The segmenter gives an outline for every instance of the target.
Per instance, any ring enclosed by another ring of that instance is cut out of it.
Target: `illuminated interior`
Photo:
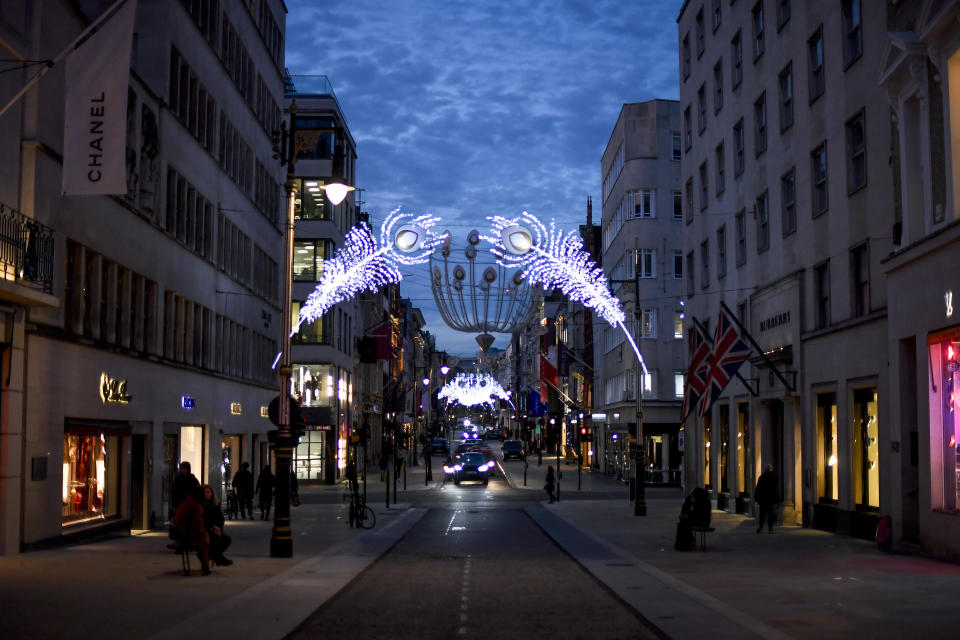
[[[117,514],[119,486],[119,437],[87,429],[73,431],[69,429],[64,433],[64,451],[62,469],[62,521],[64,525],[75,524],[103,519]]]
[[[852,427],[854,443],[853,453],[855,488],[854,494],[858,506],[869,507],[879,507],[879,446],[878,442],[879,430],[877,388],[856,389],[853,394],[853,422]]]
[[[960,340],[945,340],[929,344],[929,354],[931,359],[929,393],[931,460],[931,506],[936,510],[960,511],[960,455],[957,444],[960,439]]]
[[[834,502],[838,500],[839,468],[838,458],[837,421],[837,406],[835,393],[822,393],[817,395],[818,471],[818,487],[821,500]]]

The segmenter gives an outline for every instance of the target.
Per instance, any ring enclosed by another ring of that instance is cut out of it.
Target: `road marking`
[[[453,515],[452,515],[447,527],[444,535],[449,535],[450,531],[451,531],[454,520],[459,512],[459,510],[455,511]]]

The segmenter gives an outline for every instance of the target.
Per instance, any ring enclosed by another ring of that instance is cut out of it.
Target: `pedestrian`
[[[224,531],[224,516],[213,489],[210,485],[202,485],[203,496],[204,524],[209,540],[209,551],[212,562],[219,566],[227,566],[232,565],[233,561],[225,557],[224,552],[229,546],[232,540]]]
[[[237,497],[241,518],[246,520],[246,513],[249,512],[250,520],[254,519],[253,503],[254,485],[253,473],[249,470],[250,466],[248,462],[243,462],[240,469],[235,474],[232,481],[232,485]]]
[[[198,486],[195,490],[189,492],[183,499],[175,510],[172,533],[180,551],[192,546],[196,549],[201,565],[202,575],[209,575],[210,547],[210,540],[205,524],[205,514],[201,499],[202,495]]]
[[[174,511],[180,506],[187,496],[200,489],[200,485],[198,479],[191,472],[191,464],[187,461],[182,461],[179,466],[179,472],[174,480],[171,495],[171,510]]]
[[[256,488],[261,514],[261,520],[269,520],[275,485],[275,478],[271,472],[269,465],[264,466],[257,480]]]
[[[544,488],[548,495],[550,504],[556,502],[555,493],[555,489],[556,479],[553,467],[552,465],[548,465],[547,473]]]
[[[773,527],[780,498],[778,486],[778,479],[773,470],[773,465],[768,464],[756,483],[754,494],[754,501],[759,506],[757,534],[761,531],[766,521],[769,533],[773,534]]]
[[[695,499],[694,493],[691,492],[686,498],[682,505],[678,520],[675,539],[675,550],[682,551],[691,551],[694,547],[694,535],[692,530],[694,513]]]

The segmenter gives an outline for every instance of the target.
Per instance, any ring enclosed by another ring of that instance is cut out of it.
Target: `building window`
[[[64,432],[62,468],[62,524],[67,525],[100,520],[119,515],[120,491],[120,474],[122,459],[119,435],[112,435],[109,430],[102,430],[96,427],[75,427],[67,426]]]
[[[736,260],[737,266],[741,266],[746,263],[746,227],[745,210],[741,210],[736,216],[735,220],[736,226]]]
[[[757,235],[757,250],[758,254],[762,253],[769,248],[769,202],[768,193],[765,192],[757,198],[756,203]]]
[[[684,111],[683,118],[684,116],[685,151],[689,151],[692,146],[692,126],[691,107],[688,105]]]
[[[765,99],[765,92],[754,102],[755,130],[755,152],[758,157],[767,150],[767,125]]]
[[[808,41],[809,81],[809,86],[810,102],[813,102],[822,95],[825,89],[822,27],[821,25]]]
[[[724,144],[722,140],[715,150],[716,191],[718,196],[725,190],[725,165]]]
[[[294,202],[295,206],[294,212],[296,220],[332,220],[333,207],[325,196],[322,188],[323,180],[296,179],[297,189]]]
[[[879,508],[879,445],[878,441],[879,435],[877,389],[873,388],[859,389],[853,391],[853,451],[854,473],[854,495],[858,507]]]
[[[693,221],[694,212],[693,179],[688,179],[685,185],[686,197],[686,223],[689,224]]]
[[[700,186],[700,207],[701,211],[706,210],[708,203],[708,179],[707,164],[705,160],[700,166],[699,170]]]
[[[847,170],[848,194],[866,185],[865,125],[865,118],[864,111],[862,110],[846,123]]]
[[[678,132],[671,132],[671,159],[675,161],[681,160],[681,134]]]
[[[698,132],[702,134],[706,127],[706,119],[705,84],[702,84],[698,90],[697,99],[698,97]]]
[[[319,280],[323,273],[324,261],[330,259],[332,252],[332,242],[324,239],[317,239],[313,240],[294,240],[293,281],[308,281],[315,282]]]
[[[682,192],[675,190],[672,191],[673,211],[673,220],[679,220],[683,218]]]
[[[784,236],[788,236],[796,231],[797,220],[796,215],[796,188],[795,169],[791,168],[781,179],[782,228],[782,232]]]
[[[704,486],[708,491],[712,488],[711,465],[711,448],[712,422],[709,412],[704,418],[702,427],[704,440],[703,445],[703,460]]]
[[[640,278],[656,278],[656,249],[639,249],[630,257],[634,258],[636,271],[633,275]]]
[[[721,25],[722,19],[721,0],[712,0],[712,18],[713,16],[712,25],[714,33]]]
[[[706,289],[709,285],[709,247],[708,240],[704,240],[700,245],[701,259],[701,288]]]
[[[654,395],[654,389],[655,385],[654,382],[655,372],[651,371],[641,375],[641,390],[643,398],[652,398]]]
[[[791,4],[790,0],[777,0],[777,23],[778,31],[783,28],[790,19],[791,13]]]
[[[960,342],[955,334],[929,344],[931,391],[929,403],[929,414],[931,453],[931,505],[933,509],[949,511],[960,511],[960,457],[957,452],[960,439],[960,369],[958,362],[960,358]]]
[[[861,5],[860,0],[843,0],[842,8],[845,37],[844,60],[846,68],[860,57],[862,53]]]
[[[722,58],[720,58],[715,65],[713,70],[714,80],[714,105],[715,113],[721,110],[723,106],[723,79]]]
[[[291,384],[293,390],[292,394],[301,406],[318,407],[336,407],[338,399],[335,377],[337,373],[337,367],[327,364],[293,364]]]
[[[697,14],[695,19],[696,41],[698,59],[705,52],[705,29],[703,9],[701,8]]]
[[[640,326],[640,338],[656,338],[657,336],[656,309],[641,309]]]
[[[731,67],[732,81],[731,85],[734,89],[742,82],[742,42],[741,31],[738,30],[731,41]]]
[[[685,374],[681,372],[674,371],[674,397],[679,398],[683,398],[684,394],[685,382]]]
[[[694,273],[694,256],[692,251],[687,253],[686,258],[686,291],[688,296],[692,296],[695,294]]]
[[[328,313],[310,323],[303,323],[295,330],[292,338],[295,343],[302,344],[332,344],[333,323],[332,319],[333,313]],[[297,301],[292,301],[292,318],[299,318],[300,310],[302,303]]]
[[[829,262],[825,262],[814,267],[814,291],[815,299],[814,303],[815,317],[815,328],[820,329],[828,327],[830,323],[830,289]]]
[[[819,393],[817,397],[817,457],[819,462],[818,467],[818,494],[820,502],[834,504],[838,501],[839,494],[838,428],[837,421],[836,393]]]
[[[729,417],[729,405],[723,402],[719,407],[720,447],[718,464],[720,492],[729,492],[729,474],[728,455],[730,442]]]
[[[685,81],[688,78],[691,72],[691,58],[689,32],[684,37],[682,43],[682,53],[683,75]]]
[[[870,312],[869,279],[869,256],[867,243],[855,248],[850,252],[853,308],[852,310],[855,317],[863,316]]]
[[[683,256],[682,252],[675,251],[673,255],[673,275],[674,279],[683,279]]]
[[[794,122],[793,99],[792,63],[788,63],[786,67],[779,73],[779,91],[780,113],[780,127],[781,131],[788,129]]]
[[[683,339],[683,320],[684,314],[679,311],[674,311],[674,339]]]
[[[627,200],[630,206],[629,215],[630,218],[655,218],[655,191],[652,189],[641,189],[627,192]]]
[[[717,275],[718,279],[723,278],[726,274],[726,261],[727,263],[726,252],[725,226],[721,226],[717,231]]]
[[[763,0],[761,0],[754,5],[752,12],[753,39],[754,45],[753,51],[755,60],[762,56],[765,50],[764,29],[764,21]]]
[[[752,471],[750,444],[749,403],[738,403],[737,408],[737,455],[738,487],[740,494],[749,496],[754,484],[754,475]]]
[[[734,154],[734,165],[735,175],[739,176],[744,170],[744,161],[745,141],[743,120],[741,119],[733,126]]]
[[[812,212],[814,217],[823,213],[827,210],[828,206],[827,159],[826,143],[821,143],[811,154],[811,177],[812,199]]]

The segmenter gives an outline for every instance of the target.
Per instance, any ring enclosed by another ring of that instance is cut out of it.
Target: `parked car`
[[[438,437],[439,438],[434,438],[431,444],[431,450],[433,455],[449,455],[449,447],[447,439]]]
[[[503,442],[502,451],[502,456],[504,461],[514,459],[525,460],[525,454],[523,444],[520,440],[507,440]]]
[[[455,484],[459,485],[464,480],[479,480],[486,486],[489,481],[489,475],[495,469],[495,465],[492,461],[488,463],[481,452],[470,452],[462,455],[456,465]]]

